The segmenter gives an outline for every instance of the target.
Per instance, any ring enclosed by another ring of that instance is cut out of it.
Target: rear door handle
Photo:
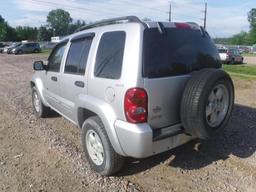
[[[53,76],[51,78],[52,81],[57,81],[57,77]]]
[[[80,81],[75,81],[75,83],[74,84],[78,87],[84,88],[85,85],[84,82]]]

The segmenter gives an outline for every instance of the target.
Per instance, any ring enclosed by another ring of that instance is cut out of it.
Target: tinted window
[[[97,54],[95,68],[94,75],[97,77],[107,78],[114,79],[119,79],[121,75],[121,71],[122,67],[123,57],[125,42],[125,32],[120,31],[118,32],[110,32],[104,33],[100,41]]]
[[[68,54],[64,72],[66,73],[77,74],[84,74],[88,56],[92,40],[87,38],[86,39],[82,39],[74,41],[72,43],[70,47],[69,52]]]
[[[219,68],[221,66],[219,55],[217,50],[215,46],[210,38],[206,32],[204,36],[199,30],[184,29],[168,28],[165,34],[161,34],[157,28],[153,28],[149,29],[145,29],[144,33],[143,56],[143,76],[150,78],[163,77],[186,74],[194,70],[198,70],[203,68],[210,67]]]
[[[225,49],[219,49],[219,51],[218,49],[219,53],[227,53],[227,50]]]
[[[62,59],[65,49],[66,43],[62,43],[62,44],[57,45],[53,50],[48,60],[49,61],[48,64],[48,71],[50,71],[59,72]]]

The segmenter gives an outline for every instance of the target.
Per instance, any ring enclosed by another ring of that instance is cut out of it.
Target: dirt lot
[[[45,192],[70,191],[215,191],[230,192],[234,191],[249,192],[255,192],[256,188],[256,86],[256,80],[242,80],[238,78],[234,78],[236,89],[236,104],[231,121],[224,133],[216,138],[206,142],[194,141],[171,151],[149,158],[141,160],[128,159],[125,167],[117,177],[102,177],[90,171],[82,151],[80,140],[80,130],[63,118],[53,113],[51,118],[36,120],[32,113],[29,81],[32,74],[32,60],[46,59],[36,55],[26,55],[16,56],[0,55],[0,147],[0,191],[6,192],[25,191]]]
[[[244,63],[254,65],[256,65],[256,56],[245,56],[244,59]]]

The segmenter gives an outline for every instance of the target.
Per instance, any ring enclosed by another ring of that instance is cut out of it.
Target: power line
[[[49,5],[53,5],[59,7],[57,6],[62,7],[63,7],[67,9],[80,10],[84,10],[86,11],[93,12],[98,15],[101,16],[103,15],[98,13],[100,12],[105,12],[105,14],[110,14],[118,16],[120,16],[120,14],[116,14],[112,12],[101,11],[97,11],[92,9],[82,7],[72,6],[63,5],[56,3],[47,1],[39,0],[32,0],[30,1],[34,1],[34,2],[48,6]]]
[[[148,9],[159,12],[164,13],[164,11],[160,9],[155,8],[142,5],[140,3],[136,3],[132,2],[132,3],[128,0],[119,0],[119,2],[122,1],[120,2],[130,3],[130,5],[139,6],[143,8]]]
[[[88,8],[81,7],[75,6],[62,5],[58,3],[51,2],[42,0],[31,0],[32,2],[41,4],[45,6],[51,7],[53,7],[49,5],[52,5],[58,7],[62,7],[66,9],[72,10],[76,10],[80,11],[84,10],[90,12],[91,12],[95,15],[100,16],[104,16],[103,14],[99,14],[100,12],[102,13],[109,14],[117,16],[122,16],[123,14],[116,13],[103,10],[96,10]],[[161,10],[160,10],[152,8],[142,6],[139,4],[130,4],[134,6],[136,6],[137,5],[146,9],[151,9],[155,10],[160,11],[163,13],[165,13]],[[100,3],[103,4],[105,3]],[[124,4],[119,4],[122,5]],[[136,12],[135,14],[137,14]],[[109,11],[109,8],[108,9]]]

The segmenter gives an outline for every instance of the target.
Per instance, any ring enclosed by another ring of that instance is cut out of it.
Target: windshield
[[[220,68],[221,64],[220,59],[217,48],[216,48],[208,34],[209,33],[202,34],[200,30],[183,29],[171,28],[166,28],[165,34],[161,34],[157,28],[150,28],[144,30],[143,57],[143,76],[145,77],[152,78],[163,77],[186,74],[194,70],[199,70],[203,68]]]

